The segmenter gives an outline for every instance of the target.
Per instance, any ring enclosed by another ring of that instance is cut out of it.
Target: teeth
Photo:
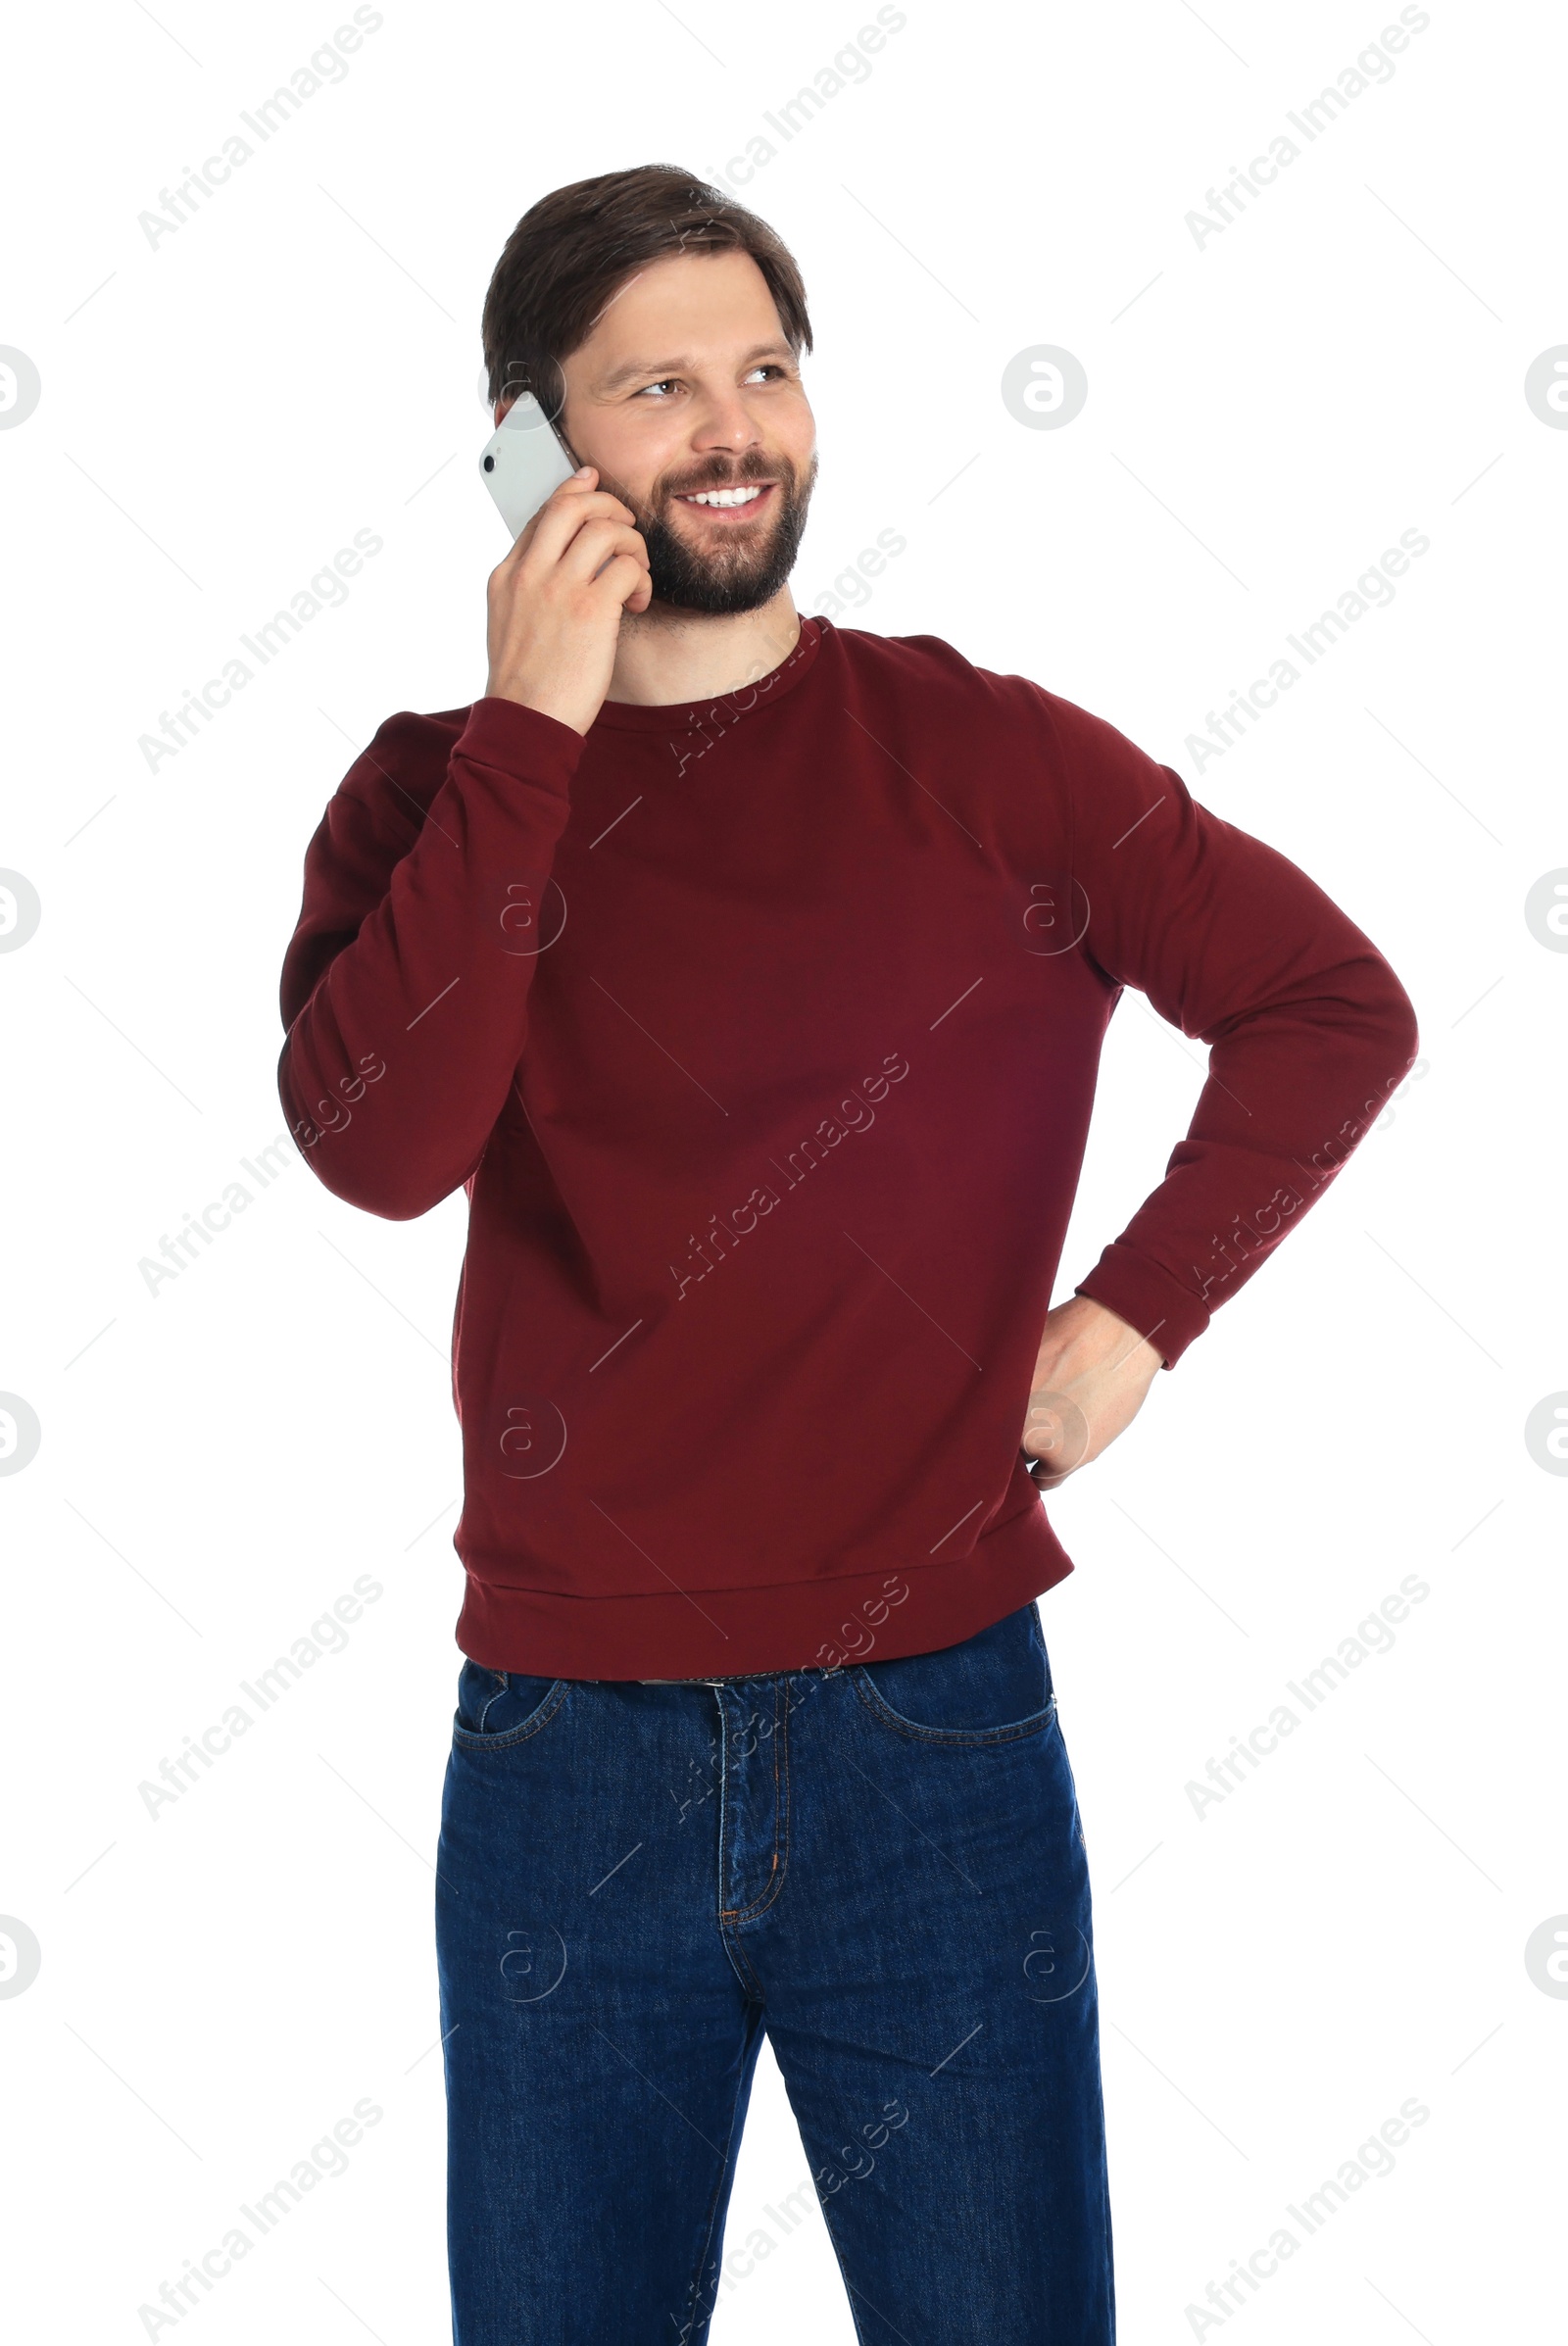
[[[733,507],[751,502],[760,494],[760,488],[757,486],[698,493],[685,497],[683,501],[722,507]]]

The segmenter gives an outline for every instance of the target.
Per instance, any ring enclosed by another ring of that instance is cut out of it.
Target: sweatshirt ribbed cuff
[[[1107,1246],[1097,1264],[1073,1291],[1114,1312],[1160,1351],[1165,1368],[1172,1368],[1191,1343],[1207,1328],[1211,1314],[1205,1302],[1146,1254],[1119,1240]]]
[[[573,776],[585,747],[585,737],[566,724],[543,712],[505,698],[489,696],[474,702],[453,751],[477,762],[564,790]]]

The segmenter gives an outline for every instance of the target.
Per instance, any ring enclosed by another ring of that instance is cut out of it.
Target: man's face
[[[598,467],[599,482],[632,509],[649,553],[654,603],[719,615],[756,610],[776,596],[794,567],[816,473],[814,419],[767,285],[755,261],[745,253],[696,251],[650,263],[610,300],[587,341],[562,363],[566,396],[562,427],[578,461]],[[711,507],[691,501],[697,492],[736,488],[759,491],[737,507]]]

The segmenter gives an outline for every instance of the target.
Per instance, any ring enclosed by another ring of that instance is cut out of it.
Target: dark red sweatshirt
[[[886,639],[811,617],[773,673],[703,707],[606,704],[588,735],[507,700],[389,718],[344,777],[306,854],[302,914],[282,966],[280,1093],[292,1134],[326,1188],[372,1214],[408,1220],[465,1186],[470,1222],[454,1321],[454,1392],[464,1449],[462,1650],[495,1669],[593,1679],[717,1676],[919,1652],[963,1639],[1071,1571],[1020,1451],[1035,1364],[1085,1146],[1103,1034],[1124,985],[1211,1051],[1206,1085],[1161,1183],[1078,1285],[1176,1360],[1321,1194],[1416,1055],[1412,1003],[1370,940],[1291,860],[1214,814],[1109,724],[1025,678],[982,670],[934,636]]]

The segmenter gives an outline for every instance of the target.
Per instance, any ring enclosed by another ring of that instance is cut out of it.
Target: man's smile
[[[767,504],[777,486],[773,482],[748,482],[726,487],[677,494],[675,500],[691,509],[726,516],[751,516],[760,513]]]

